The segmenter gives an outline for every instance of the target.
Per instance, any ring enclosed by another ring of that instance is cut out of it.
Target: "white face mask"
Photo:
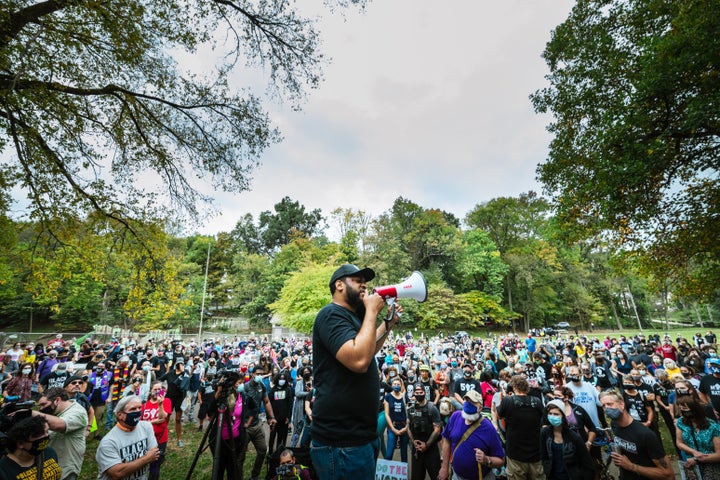
[[[278,382],[279,386],[284,386],[286,384],[286,380],[284,379],[280,379]]]
[[[22,374],[27,375],[29,375],[31,373],[31,369],[27,368],[26,368],[22,370]]]

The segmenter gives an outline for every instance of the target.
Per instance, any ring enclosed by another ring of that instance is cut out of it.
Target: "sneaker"
[[[178,444],[179,447],[183,447],[184,445],[183,441],[182,440],[178,440],[177,444]]]
[[[202,432],[203,431],[203,427],[202,426],[198,426],[197,430],[198,432]]]

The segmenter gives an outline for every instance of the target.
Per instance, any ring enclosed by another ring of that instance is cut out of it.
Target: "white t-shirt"
[[[151,424],[141,420],[132,432],[125,432],[116,425],[104,436],[99,445],[95,457],[98,464],[98,480],[111,480],[106,471],[111,467],[120,463],[125,463],[133,461],[143,456],[152,448],[158,445]],[[122,479],[124,480],[146,480],[149,472],[149,463],[139,470]]]
[[[566,386],[573,391],[574,395],[572,402],[584,408],[597,428],[601,427],[597,409],[601,404],[599,400],[599,395],[597,389],[591,384],[582,380],[580,386],[578,386],[573,382],[567,382]]]

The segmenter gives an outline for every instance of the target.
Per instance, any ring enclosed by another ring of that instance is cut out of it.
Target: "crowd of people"
[[[688,338],[652,335],[590,337],[569,335],[521,337],[513,334],[475,338],[465,335],[424,337],[387,331],[377,333],[387,338],[377,350],[371,348],[379,387],[372,428],[377,432],[372,455],[409,462],[411,479],[492,478],[592,479],[599,451],[594,441],[611,430],[617,449],[612,458],[626,480],[641,478],[675,478],[661,439],[668,435],[688,470],[697,467],[705,478],[717,478],[720,467],[720,362],[715,335],[711,331]],[[24,478],[40,465],[45,479],[78,479],[90,438],[98,439],[95,456],[98,478],[160,479],[168,441],[183,447],[183,428],[207,429],[215,413],[219,378],[226,378],[229,429],[222,431],[224,452],[220,456],[227,479],[240,479],[250,443],[256,452],[251,478],[260,478],[268,454],[282,451],[280,478],[309,478],[309,465],[296,464],[293,450],[322,446],[330,432],[322,427],[339,412],[327,404],[326,390],[340,391],[348,417],[361,400],[355,394],[356,386],[322,377],[316,386],[315,372],[324,368],[312,339],[219,338],[196,341],[115,339],[103,344],[91,336],[78,344],[58,336],[46,344],[16,344],[2,355],[0,378],[5,402],[33,400],[37,403],[30,416],[16,422],[8,432],[8,453],[0,461],[0,479]],[[316,416],[322,428],[312,428]]]

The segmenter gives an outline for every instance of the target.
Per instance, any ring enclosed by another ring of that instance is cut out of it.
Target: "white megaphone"
[[[414,271],[410,276],[398,284],[378,287],[374,287],[373,291],[385,299],[388,304],[392,303],[395,299],[410,298],[423,303],[427,298],[427,289],[424,277],[419,271]]]

